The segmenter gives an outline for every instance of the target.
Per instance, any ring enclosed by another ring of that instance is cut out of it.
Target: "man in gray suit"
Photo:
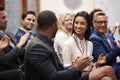
[[[25,41],[26,43],[27,38],[30,34],[29,32],[24,35],[19,42],[18,44],[17,41],[14,35],[6,30],[7,28],[7,24],[8,20],[7,18],[7,14],[4,8],[5,7],[0,6],[0,33],[1,39],[4,39],[4,36],[8,36],[10,40],[10,41],[9,45],[5,48],[4,48],[0,54],[0,80],[9,80],[13,79],[15,80],[14,77],[16,77],[16,70],[13,69],[18,69],[20,65],[20,58],[19,58],[21,54],[22,56],[23,52],[21,52],[21,50],[22,45],[24,45]],[[19,78],[17,78],[17,80],[21,79]]]
[[[36,28],[36,34],[35,36],[30,42],[27,46],[25,50],[25,80],[98,80],[102,79],[100,77],[102,76],[97,76],[91,72],[89,76],[89,73],[81,77],[82,70],[83,71],[85,71],[85,67],[90,65],[92,61],[92,58],[87,56],[80,57],[75,60],[73,65],[65,69],[61,64],[53,47],[53,41],[52,41],[55,36],[55,35],[57,31],[57,19],[54,12],[47,10],[40,12],[38,16],[37,21],[38,26]],[[112,68],[108,67],[106,67],[106,69],[110,70],[105,73],[111,74],[108,76],[114,76],[115,74],[113,72]],[[116,80],[115,78],[114,80]],[[94,76],[91,76],[92,75]]]

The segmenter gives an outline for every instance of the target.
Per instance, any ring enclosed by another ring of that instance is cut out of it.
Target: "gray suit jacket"
[[[17,41],[12,33],[8,32],[6,32],[6,35],[8,35],[13,45],[11,45],[11,44],[4,49],[0,55],[0,71],[10,70],[11,69],[15,69],[19,67],[20,63],[20,61],[19,56],[23,54],[21,50],[17,47],[16,48]],[[14,44],[14,48],[13,46]]]
[[[33,39],[31,41],[26,48],[25,53],[25,79],[28,80],[78,80],[80,78],[81,74],[81,72],[79,72],[75,69],[76,68],[72,66],[67,69],[64,69],[62,65],[61,65],[59,60],[56,54],[56,53],[53,48],[47,41],[48,40],[42,39],[44,38],[42,34],[37,33],[36,37]]]

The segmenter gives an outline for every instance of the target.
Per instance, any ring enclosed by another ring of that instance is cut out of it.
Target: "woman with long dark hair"
[[[65,67],[73,66],[71,65],[74,64],[77,58],[78,59],[80,57],[84,56],[88,56],[92,57],[93,46],[92,42],[89,41],[89,37],[91,32],[90,29],[91,31],[91,22],[90,17],[88,13],[89,12],[84,11],[78,12],[75,16],[73,22],[72,34],[70,38],[67,39],[65,43],[63,49],[63,54],[62,52],[63,58],[63,63]],[[99,67],[99,65],[105,63],[106,59],[106,56],[103,56],[102,53],[99,57],[98,61],[95,63],[92,62],[92,60],[91,60],[91,64],[88,64],[88,65],[84,70],[82,74],[83,77],[84,75],[84,80],[104,80],[102,79],[107,80],[116,80],[115,74],[113,70],[110,66]]]

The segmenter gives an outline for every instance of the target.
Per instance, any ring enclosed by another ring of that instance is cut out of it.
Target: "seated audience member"
[[[8,19],[7,18],[7,14],[4,8],[5,7],[0,6],[0,33],[2,37],[3,35],[3,39],[6,34],[8,36],[10,41],[9,44],[6,45],[4,49],[3,48],[0,54],[0,72],[6,71],[4,72],[9,72],[10,69],[10,73],[12,70],[14,71],[16,70],[16,73],[17,71],[16,68],[17,70],[18,69],[21,64],[21,62],[19,56],[22,55],[23,55],[23,50],[21,50],[21,48],[25,43],[27,39],[30,34],[30,32],[28,32],[23,36],[21,38],[19,42],[17,44],[17,41],[14,35],[6,30],[7,26]],[[2,79],[0,76],[0,80],[4,80],[6,79],[3,79],[3,78],[4,76],[8,80],[10,80],[16,75],[13,73],[14,74],[11,73],[12,76],[13,77],[9,78],[5,75],[3,76],[2,77]],[[6,38],[5,39],[6,41]]]
[[[93,53],[94,61],[97,61],[98,58],[101,53],[103,53],[103,55],[107,55],[106,59],[106,63],[104,64],[108,65],[112,66],[112,67],[114,70],[117,77],[118,78],[120,79],[120,74],[119,76],[120,72],[120,63],[116,63],[116,57],[119,56],[120,56],[120,43],[117,45],[113,36],[114,35],[112,35],[108,33],[107,32],[108,16],[102,11],[98,12],[96,12],[93,17],[93,21],[92,21],[94,28],[94,30],[91,36],[90,37],[90,41],[92,41],[93,45]]]
[[[28,41],[32,38],[33,38],[33,37],[32,33],[33,35],[32,29],[33,29],[35,25],[36,15],[34,11],[26,11],[28,12],[24,12],[21,17],[21,25],[18,30],[16,34],[15,35],[15,36],[19,43],[20,38],[26,33],[26,32],[31,31],[31,35],[28,37],[27,41],[22,47],[24,48],[27,44]]]
[[[55,51],[56,51],[61,62],[62,64],[62,54],[61,53],[64,42],[71,36],[72,26],[73,19],[73,15],[72,15],[69,13],[64,13],[60,15],[58,22],[58,29],[54,39],[54,45]]]
[[[10,70],[8,70],[0,71],[0,80],[12,80],[10,79],[15,80],[23,80],[23,75],[21,74],[20,76],[20,73],[22,73],[19,68],[18,70],[16,69],[13,70],[13,69]],[[2,53],[7,46],[8,46],[10,42],[10,38],[6,35],[4,35],[2,36],[0,31],[0,55],[2,55]],[[4,56],[0,56],[0,61],[1,61]],[[0,64],[0,66],[1,66],[1,65]],[[13,75],[14,75],[14,76],[13,77]]]
[[[88,80],[86,79],[88,75],[88,73],[86,76],[82,77],[81,76],[82,71],[84,71],[84,69],[87,65],[91,63],[91,57],[83,57],[79,58],[75,61],[74,65],[66,69],[64,68],[60,62],[56,53],[54,50],[53,46],[53,42],[52,39],[54,38],[58,28],[57,18],[54,12],[47,10],[40,12],[37,19],[37,24],[38,26],[36,28],[36,36],[30,41],[25,50],[25,79],[28,80],[82,80],[80,79]]]
[[[90,32],[91,28],[91,22],[90,17],[88,13],[89,12],[83,11],[81,11],[77,13],[74,18],[73,23],[72,33],[71,37],[68,38],[65,42],[63,49],[62,48],[63,52],[62,54],[63,56],[63,63],[65,67],[68,67],[72,65],[73,64],[74,64],[75,59],[77,59],[79,57],[86,56],[90,56],[92,57],[93,46],[92,42],[89,41]],[[83,77],[84,75],[89,73],[89,80],[102,80],[104,79],[102,78],[107,77],[107,78],[103,80],[108,80],[111,78],[111,80],[115,80],[116,79],[113,69],[109,66],[102,67],[98,68],[99,66],[99,64],[101,64],[105,63],[106,59],[105,56],[100,55],[98,61],[96,62],[94,67],[93,68],[93,63],[89,65],[85,68],[86,72],[83,72],[82,75]],[[112,71],[112,75],[111,73]]]
[[[98,8],[96,8],[94,9],[90,12],[90,17],[92,22],[93,21],[93,17],[95,13],[101,11],[99,12],[104,11]],[[117,29],[117,26],[114,26],[111,31],[110,27],[107,28],[107,32],[113,35],[114,35]],[[92,23],[92,31],[94,31],[94,27]]]

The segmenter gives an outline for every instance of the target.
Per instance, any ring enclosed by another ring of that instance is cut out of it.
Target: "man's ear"
[[[56,33],[58,29],[58,27],[57,23],[55,23],[51,26],[53,26],[52,32],[53,31]]]
[[[95,29],[95,21],[92,21],[93,26]]]
[[[21,19],[21,25],[25,22],[23,21],[25,20]]]
[[[56,29],[57,25],[55,22],[53,25],[52,23],[53,28]]]

